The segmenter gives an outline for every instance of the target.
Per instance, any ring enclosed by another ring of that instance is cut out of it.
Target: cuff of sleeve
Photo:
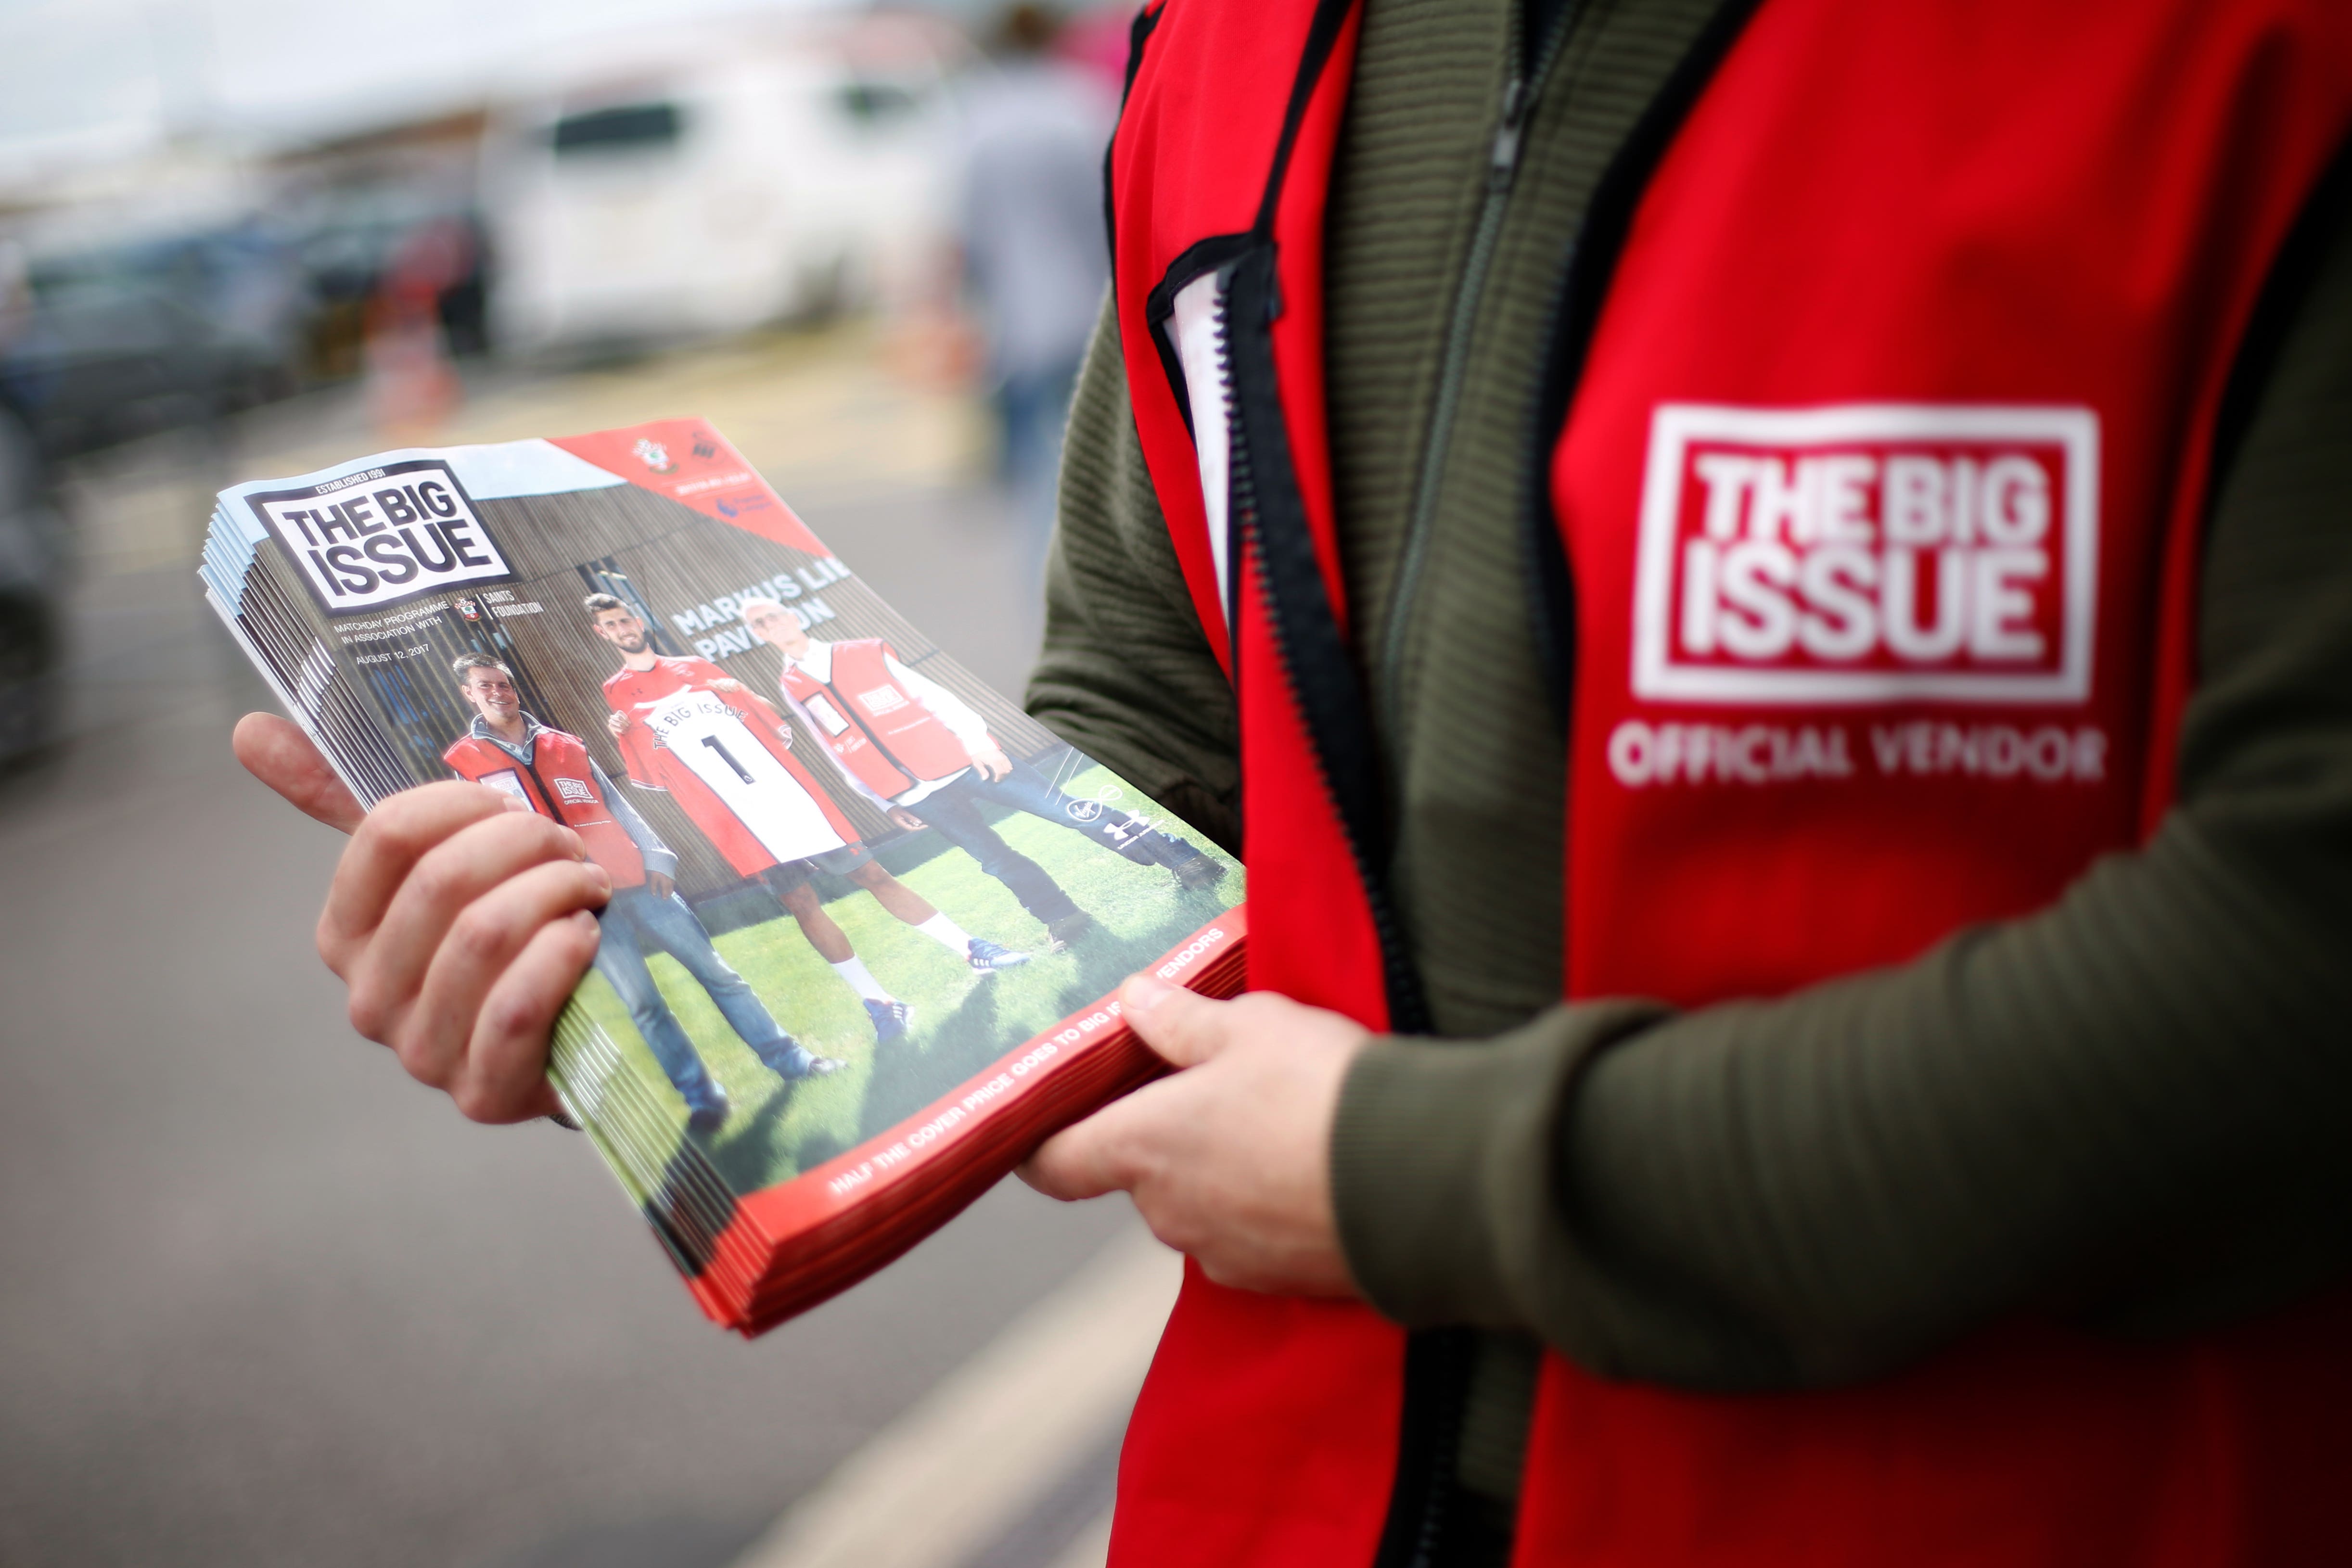
[[[1408,1327],[1530,1328],[1538,1316],[1531,1296],[1547,1235],[1559,1225],[1554,1180],[1560,1120],[1580,1067],[1600,1050],[1660,1019],[1666,1009],[1645,1002],[1610,1002],[1556,1008],[1514,1032],[1476,1043],[1379,1038],[1359,1054],[1343,1085],[1329,1150],[1333,1198],[1343,1254],[1359,1288],[1380,1312]]]

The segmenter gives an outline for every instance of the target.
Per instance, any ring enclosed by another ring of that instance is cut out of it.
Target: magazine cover
[[[382,454],[299,477],[247,483],[222,492],[202,570],[214,606],[362,801],[453,776],[503,790],[575,830],[614,884],[594,966],[558,1023],[550,1073],[568,1113],[592,1138],[715,1320],[752,1333],[864,1277],[984,1191],[1044,1136],[1153,1074],[1157,1063],[1118,1022],[1114,988],[1139,968],[1223,996],[1240,988],[1244,880],[1239,863],[973,677],[879,600],[705,422],[683,419],[570,438]]]

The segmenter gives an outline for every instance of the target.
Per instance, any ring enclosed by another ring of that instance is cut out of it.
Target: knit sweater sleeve
[[[1107,301],[1079,379],[1065,445],[1056,528],[1046,567],[1046,622],[1043,650],[1027,688],[1026,706],[1033,716],[1228,850],[1239,851],[1237,727],[1233,694],[1198,620],[1155,496],[1135,428],[1115,319]]]
[[[1350,1071],[1331,1149],[1346,1257],[1367,1294],[1402,1322],[1527,1329],[1600,1373],[1705,1389],[1806,1386],[1874,1375],[2008,1311],[2055,1311],[2112,1329],[2156,1333],[2217,1321],[2310,1291],[2352,1261],[2352,241],[2339,228],[2263,389],[2216,501],[2201,587],[2201,676],[2180,743],[2179,804],[2143,851],[2102,860],[2044,913],[1958,935],[1919,960],[1768,1000],[1675,1014],[1633,1001],[1560,1007],[1481,1045],[1380,1041]]]

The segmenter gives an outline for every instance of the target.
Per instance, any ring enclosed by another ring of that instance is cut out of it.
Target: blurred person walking
[[[400,243],[366,307],[364,361],[371,410],[378,430],[388,439],[416,443],[429,440],[463,402],[463,389],[453,364],[440,312],[441,297],[467,275],[473,265],[473,241],[461,224],[446,217],[421,225]]]
[[[1117,107],[1096,75],[1055,53],[1062,19],[1043,6],[1023,3],[1007,9],[995,26],[995,68],[975,76],[965,99],[966,137],[958,193],[958,234],[966,281],[987,343],[987,367],[1001,425],[1000,476],[1012,498],[1021,538],[1021,581],[1025,592],[1042,582],[1045,549],[1053,525],[1055,483],[1070,396],[1109,276],[1102,204],[1102,157]]]

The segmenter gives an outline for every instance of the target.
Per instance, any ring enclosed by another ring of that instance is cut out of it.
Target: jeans
[[[1035,917],[1049,924],[1077,912],[1076,905],[1043,868],[1008,845],[988,824],[979,807],[985,802],[1017,810],[1083,834],[1136,863],[1173,865],[1199,855],[1197,848],[1154,831],[1138,831],[1134,818],[1091,800],[1077,800],[1056,789],[1028,765],[1015,761],[1004,778],[990,782],[975,768],[908,808],[950,843],[972,855],[984,873],[1003,883]]]
[[[1018,527],[1020,588],[1033,596],[1039,591],[1055,515],[1055,496],[1063,438],[1080,361],[1073,360],[1065,364],[1007,373],[995,396],[1002,424],[1001,475],[1011,498]]]
[[[656,985],[643,956],[648,948],[668,953],[698,981],[743,1041],[772,1067],[788,1060],[795,1049],[748,984],[716,952],[709,936],[681,897],[657,898],[647,885],[615,889],[600,919],[600,943],[593,965],[619,996],[660,1066],[692,1109],[713,1102],[718,1093],[693,1046]]]

